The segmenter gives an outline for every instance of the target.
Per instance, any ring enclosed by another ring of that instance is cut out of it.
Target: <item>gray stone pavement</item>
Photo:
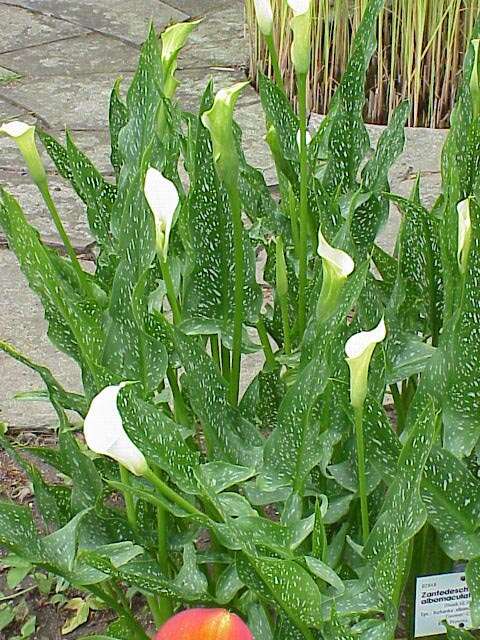
[[[152,18],[159,30],[171,22],[202,16],[203,21],[194,33],[179,62],[179,99],[185,108],[196,110],[200,96],[210,76],[219,88],[244,78],[248,44],[244,34],[242,0],[68,0],[0,0],[0,22],[2,29],[0,48],[0,122],[18,118],[38,123],[59,138],[68,127],[79,145],[107,177],[113,175],[108,156],[108,98],[115,78],[122,76],[125,89],[135,68],[140,46]],[[49,344],[41,306],[27,286],[14,257],[6,247],[0,232],[0,338],[11,342],[33,359],[50,367],[68,388],[79,389],[79,370]],[[54,423],[54,416],[46,404],[20,402],[12,399],[16,392],[42,388],[39,379],[27,369],[0,353],[0,419],[16,428],[34,429]],[[423,192],[426,202],[431,203],[438,191],[440,149],[445,133],[424,130],[408,132],[408,148],[393,171],[392,188],[400,193],[409,193],[416,171],[423,173]],[[31,184],[15,145],[0,137],[0,182],[19,199],[27,214],[48,242],[57,242],[58,238],[37,191]],[[236,116],[244,131],[244,144],[248,160],[265,172],[269,184],[275,187],[275,173],[264,142],[264,121],[256,92],[250,87],[239,101]],[[47,160],[52,192],[76,247],[83,248],[91,241],[82,205]],[[399,224],[394,214],[384,237],[385,246],[391,246],[393,229]],[[377,140],[381,128],[372,126],[372,139]]]

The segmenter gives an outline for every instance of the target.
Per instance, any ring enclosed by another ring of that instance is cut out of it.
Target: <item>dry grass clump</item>
[[[379,18],[377,33],[378,48],[370,69],[367,91],[366,119],[370,122],[385,123],[395,106],[406,96],[413,102],[409,126],[446,127],[453,104],[464,52],[480,7],[480,0],[388,0]],[[313,0],[312,61],[310,76],[310,106],[313,111],[325,113],[346,65],[351,42],[367,4],[367,0]],[[286,87],[292,99],[295,92],[294,78],[289,55],[291,32],[288,26],[289,12],[286,0],[271,0],[275,16],[275,40]],[[252,0],[246,0],[246,11],[251,41],[251,75],[256,75],[259,69],[272,75],[268,53],[261,36],[256,27]]]

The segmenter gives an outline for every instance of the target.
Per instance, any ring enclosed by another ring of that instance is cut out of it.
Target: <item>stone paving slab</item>
[[[0,64],[19,73],[27,79],[44,78],[51,76],[73,76],[78,77],[101,73],[112,74],[112,81],[117,74],[135,71],[137,65],[139,52],[137,47],[95,32],[88,32],[81,35],[64,40],[47,43],[13,51],[9,53],[0,54]]]
[[[0,300],[0,339],[12,344],[33,360],[50,368],[66,388],[77,391],[81,389],[80,369],[69,358],[54,348],[46,336],[47,324],[43,316],[43,309],[37,298],[30,290],[18,266],[15,256],[10,251],[2,250],[0,254],[0,289],[2,293]],[[19,392],[44,388],[41,379],[32,371],[0,352],[0,367],[2,383],[0,387],[0,420],[17,427],[30,428],[39,428],[57,423],[55,415],[47,403],[36,402],[28,403],[13,400],[13,396]]]
[[[15,119],[19,119],[31,121],[32,120],[31,115],[28,110],[19,105],[13,104],[9,101],[0,96],[0,117],[1,121]],[[1,93],[1,86],[0,91]]]
[[[40,233],[43,240],[49,243],[57,243],[61,241],[50,215],[36,186],[31,183],[29,176],[21,178],[0,172],[0,184],[10,193],[16,197],[29,221]],[[58,209],[64,226],[74,246],[80,249],[91,243],[93,239],[90,232],[83,204],[68,183],[61,178],[54,177],[49,180],[51,194]],[[0,229],[0,237],[4,236]]]
[[[214,12],[208,14],[191,35],[186,46],[179,56],[179,64],[180,68],[203,67],[245,67],[247,59],[247,51],[245,46],[243,16],[243,6],[237,2],[233,2]]]
[[[110,95],[115,79],[115,74],[95,74],[88,77],[65,76],[53,76],[46,78],[40,78],[12,84],[8,89],[8,94],[3,88],[3,93],[12,99],[25,106],[28,111],[32,111],[41,115],[48,129],[61,129],[65,127],[83,130],[101,130],[108,126],[108,108]],[[131,81],[131,74],[125,74],[125,80]],[[3,95],[0,89],[0,97]]]
[[[78,148],[89,157],[100,172],[107,178],[113,178],[114,173],[110,163],[110,152],[109,133],[107,129],[101,130],[85,131],[69,130]],[[10,174],[20,177],[26,174],[25,164],[16,144],[5,137],[0,137],[0,171],[4,176]],[[49,175],[58,175],[55,167],[40,142],[38,147]],[[61,144],[65,144],[65,129],[55,130],[49,129],[49,133],[58,140]],[[0,118],[3,114],[2,105],[0,100]]]
[[[145,39],[149,24],[152,19],[157,27],[163,26],[172,21],[182,21],[190,17],[186,13],[158,0],[103,0],[81,0],[3,0],[4,4],[16,5],[59,18],[73,25],[105,33],[140,45]]]
[[[202,17],[212,13],[225,6],[238,3],[238,0],[168,0],[168,4],[173,7],[174,7],[180,11],[187,13],[190,17]]]
[[[7,2],[1,1],[0,5],[2,29],[1,28],[0,53],[17,50],[24,50],[29,47],[49,42],[61,40],[88,32],[84,27],[47,15],[36,13],[27,8],[21,8],[21,2]]]

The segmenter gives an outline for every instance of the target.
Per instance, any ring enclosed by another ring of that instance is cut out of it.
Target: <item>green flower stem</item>
[[[278,56],[274,41],[273,34],[264,37],[267,44],[268,49],[274,74],[275,81],[278,88],[284,91],[283,79],[281,70],[279,64]]]
[[[219,342],[219,338],[217,334],[210,335],[211,356],[217,367],[219,371],[221,371],[220,354]]]
[[[405,424],[405,412],[401,395],[398,388],[397,384],[390,385],[390,389],[394,402],[396,412],[397,422],[397,431],[399,435],[403,432]]]
[[[261,316],[258,321],[256,326],[257,330],[262,346],[267,364],[269,368],[274,369],[277,365],[273,351],[270,342],[263,318]]]
[[[157,629],[166,621],[163,617],[160,609],[160,605],[155,596],[151,595],[146,596],[147,603],[151,612],[155,626]]]
[[[369,520],[367,494],[366,469],[365,460],[364,434],[363,429],[363,406],[354,408],[355,431],[357,455],[358,488],[361,508],[361,514],[362,532],[363,544],[365,544],[369,534]]]
[[[174,414],[176,422],[185,426],[190,425],[190,417],[182,393],[178,384],[177,375],[175,370],[170,365],[167,369],[167,377],[173,395],[174,403]]]
[[[163,572],[168,576],[168,512],[162,507],[157,505],[157,525],[158,547],[157,554],[159,565]],[[158,607],[157,612],[158,619],[156,623],[158,627],[171,617],[173,610],[173,606],[170,598],[165,595],[159,595],[156,602]]]
[[[299,224],[297,210],[297,200],[294,193],[291,185],[289,184],[288,190],[289,200],[289,210],[291,226],[292,238],[296,256],[299,258],[300,252],[300,247],[299,230],[298,228]]]
[[[172,489],[149,468],[144,474],[144,477],[152,483],[159,491],[162,495],[188,513],[205,520],[206,516],[186,499],[179,495],[176,491]]]
[[[173,317],[173,321],[175,325],[179,324],[181,321],[181,314],[174,288],[173,282],[168,265],[168,262],[160,257],[160,262],[163,279],[166,287],[167,295],[168,300],[172,311]]]
[[[298,326],[299,338],[301,341],[306,325],[306,299],[308,258],[307,251],[307,241],[309,228],[308,213],[308,160],[306,135],[307,131],[307,111],[306,107],[307,99],[307,78],[306,74],[299,74],[297,77],[298,99],[300,134],[300,192],[299,243],[299,280],[298,303]]]
[[[173,610],[172,605],[168,597],[162,596],[158,602],[154,596],[148,596],[147,601],[156,625],[158,626],[167,620],[170,616]],[[162,563],[167,552],[166,541],[166,515],[164,511],[161,507],[157,507],[158,539],[159,543],[158,556],[160,566],[164,570],[164,566]],[[136,513],[133,495],[125,490],[124,495],[127,517],[130,526],[135,533],[139,532],[136,519]],[[119,464],[121,481],[125,484],[130,485],[129,471]],[[159,511],[164,512],[159,516]]]
[[[122,618],[132,633],[132,639],[139,640],[150,640],[148,636],[143,629],[135,619],[130,609],[126,609],[118,602],[117,598],[107,593],[98,585],[90,585],[85,588],[92,593],[96,597],[101,600],[106,604]]]
[[[234,237],[234,253],[235,275],[234,300],[234,320],[233,339],[232,360],[229,393],[229,399],[231,404],[235,406],[238,404],[238,400],[240,380],[243,314],[244,288],[244,257],[243,234],[243,225],[241,215],[241,201],[237,186],[231,180],[226,185],[227,190],[232,212]]]
[[[284,342],[284,349],[286,354],[291,354],[291,333],[290,329],[289,318],[288,299],[282,296],[279,299],[281,313],[282,319],[283,332]]]
[[[41,182],[37,182],[37,186],[45,202],[68,255],[78,279],[80,287],[86,297],[90,297],[90,288],[85,273],[82,269],[74,249],[66,232],[55,204],[52,198],[49,190],[47,180]]]
[[[227,381],[230,381],[231,369],[230,353],[229,349],[222,344],[221,349],[222,370],[223,376]]]
[[[138,530],[136,516],[136,511],[134,502],[134,498],[130,492],[125,491],[123,494],[124,499],[127,518],[129,524],[134,533],[137,533]],[[119,464],[120,477],[122,482],[127,485],[130,485],[130,477],[129,472],[123,465]]]

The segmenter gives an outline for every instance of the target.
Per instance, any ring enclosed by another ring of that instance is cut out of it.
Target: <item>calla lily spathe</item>
[[[36,184],[44,184],[46,181],[46,173],[35,142],[35,126],[19,121],[13,121],[8,123],[4,123],[0,128],[0,133],[5,134],[15,141],[24,158],[32,178]]]
[[[323,235],[321,230],[319,228],[318,237],[318,255],[323,259],[323,264],[333,271],[338,278],[346,278],[354,271],[355,267],[353,259],[345,252],[339,249],[332,247],[326,240]]]
[[[273,13],[270,0],[254,0],[254,4],[257,23],[261,32],[265,36],[270,36],[272,32],[273,24]]]
[[[375,328],[370,331],[363,331],[350,337],[345,346],[346,359],[350,369],[350,395],[351,403],[354,408],[358,408],[362,407],[367,394],[368,382],[368,373],[371,359],[376,346],[384,340],[386,336],[386,327],[383,317],[379,324]]]
[[[176,187],[173,182],[164,177],[160,171],[150,166],[146,173],[144,187],[144,193],[145,197],[154,217],[156,233],[156,241],[157,251],[165,262],[166,261],[169,243],[169,238],[173,222],[175,212],[179,203],[179,195]]]
[[[87,446],[96,453],[110,457],[137,476],[143,475],[149,468],[143,454],[130,439],[124,429],[122,418],[117,405],[118,396],[122,388],[131,383],[124,382],[117,385],[107,386],[98,394],[93,399],[84,422],[84,435]]]
[[[345,252],[330,245],[323,236],[321,229],[319,229],[318,236],[318,246],[317,253],[322,258],[323,274],[322,288],[318,302],[317,309],[317,315],[319,320],[323,322],[332,316],[335,310],[343,287],[349,275],[354,271],[355,267],[353,259]]]
[[[169,619],[160,629],[155,636],[155,640],[253,640],[253,635],[247,626],[239,616],[224,609],[192,608],[181,612]]]
[[[197,27],[201,20],[193,20],[174,24],[166,28],[161,35],[162,49],[161,56],[164,78],[164,93],[167,98],[172,98],[178,85],[178,81],[174,78],[177,66],[177,59],[179,53],[186,43],[189,36],[193,30]]]
[[[295,70],[298,74],[307,74],[309,69],[310,61],[311,8],[311,0],[286,0],[293,13],[293,17],[290,24],[293,32],[293,40],[291,48],[291,54],[292,60]]]
[[[209,130],[212,140],[215,163],[220,176],[226,181],[232,181],[236,183],[239,162],[233,132],[233,113],[236,103],[241,92],[249,83],[247,82],[240,82],[229,87],[218,91],[215,97],[213,106],[207,111],[203,113],[201,119],[204,126]]]
[[[468,198],[457,204],[458,222],[458,246],[457,257],[460,270],[462,273],[466,272],[471,243],[472,231],[470,209],[471,199]]]

